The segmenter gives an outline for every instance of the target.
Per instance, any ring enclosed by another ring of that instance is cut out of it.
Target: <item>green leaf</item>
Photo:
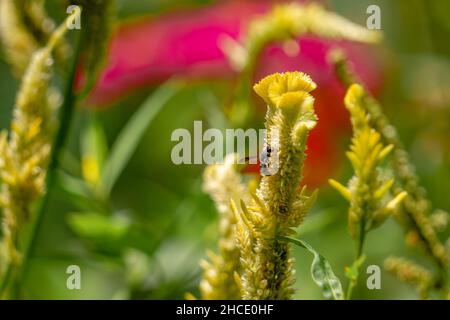
[[[172,83],[166,83],[160,87],[140,106],[138,110],[127,123],[120,133],[117,139],[112,147],[110,155],[105,164],[100,185],[101,191],[104,195],[108,195],[111,191],[115,183],[135,151],[141,139],[154,118],[163,107],[180,89],[179,85],[176,86]]]
[[[55,173],[55,184],[57,191],[61,192],[62,196],[67,197],[71,204],[77,207],[81,211],[98,212],[104,214],[109,214],[111,211],[110,204],[97,197],[96,193],[93,193],[91,188],[85,181],[80,178],[75,177],[61,170],[57,170]]]
[[[99,252],[115,254],[119,252],[123,248],[125,240],[131,228],[131,223],[126,217],[119,215],[105,215],[94,212],[83,212],[81,213],[72,213],[68,215],[67,222],[76,235],[92,244]]]
[[[68,174],[61,170],[58,170],[56,177],[58,184],[65,192],[81,197],[85,198],[90,200],[93,199],[90,192],[88,187],[84,181]]]
[[[311,275],[314,282],[321,288],[323,296],[327,299],[342,300],[344,299],[344,295],[341,283],[337,276],[335,275],[329,262],[320,254],[313,249],[309,244],[304,241],[298,239],[282,236],[280,236],[276,239],[288,241],[301,247],[306,249],[312,253],[314,257],[311,267]]]

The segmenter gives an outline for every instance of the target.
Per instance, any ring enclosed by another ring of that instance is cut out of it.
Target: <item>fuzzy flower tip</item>
[[[301,72],[287,72],[285,73],[276,73],[266,77],[254,86],[255,92],[270,106],[280,108],[298,105],[301,102],[305,100],[310,100],[309,92],[313,91],[316,87],[316,85],[309,76]]]

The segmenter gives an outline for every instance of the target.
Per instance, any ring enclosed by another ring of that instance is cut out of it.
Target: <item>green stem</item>
[[[55,138],[48,168],[46,182],[46,188],[47,192],[42,201],[31,228],[29,238],[27,238],[24,248],[22,264],[13,279],[13,298],[19,298],[30,268],[30,261],[36,249],[37,240],[39,237],[43,221],[48,208],[51,191],[55,180],[57,169],[59,165],[59,160],[60,154],[65,144],[70,128],[71,121],[73,117],[75,107],[77,100],[77,96],[74,90],[77,66],[79,65],[80,49],[80,37],[76,38],[76,51],[71,64],[69,76],[65,89],[63,104],[60,113],[58,133]]]
[[[13,278],[13,264],[11,263],[9,263],[6,270],[5,276],[2,282],[2,284],[0,288],[0,299],[2,299],[7,295],[6,292],[7,288],[8,288],[12,278]]]
[[[359,274],[359,269],[360,265],[358,262],[361,258],[363,255],[363,250],[366,232],[366,222],[364,217],[363,217],[360,224],[359,238],[358,240],[356,254],[354,262],[352,265],[356,265],[357,269],[357,275],[355,279],[351,279],[349,283],[346,296],[346,300],[351,300],[353,290],[356,286],[358,282]]]

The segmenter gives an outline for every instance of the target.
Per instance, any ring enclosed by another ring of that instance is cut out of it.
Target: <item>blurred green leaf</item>
[[[68,224],[77,235],[94,243],[99,248],[106,251],[114,251],[117,249],[122,247],[123,240],[129,231],[130,225],[130,221],[125,217],[118,215],[112,215],[108,216],[92,212],[86,213],[73,213],[68,216]]]
[[[340,281],[336,275],[335,275],[329,262],[313,248],[307,243],[301,240],[289,237],[279,236],[278,239],[288,241],[301,247],[306,249],[314,255],[314,258],[311,267],[311,274],[312,278],[317,285],[321,288],[323,296],[327,299],[342,300],[344,299],[343,289]]]
[[[151,259],[148,255],[141,251],[133,248],[131,248],[124,251],[124,259],[126,274],[126,278],[128,285],[132,289],[141,286],[145,282],[145,278],[149,275],[151,271],[152,263]]]
[[[110,155],[105,164],[100,184],[101,192],[106,195],[110,193],[116,181],[135,151],[141,139],[149,125],[158,113],[171,98],[180,90],[180,86],[170,82],[163,85],[159,88],[140,106],[138,110],[127,123],[120,133],[116,141],[112,147]]]
[[[84,181],[71,175],[59,170],[56,176],[56,182],[59,190],[63,191],[65,196],[66,196],[70,199],[71,203],[80,209],[85,210],[98,210],[102,211],[102,205],[97,199],[93,197],[92,193],[89,188]]]

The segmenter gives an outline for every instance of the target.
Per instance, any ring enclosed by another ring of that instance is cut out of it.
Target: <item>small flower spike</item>
[[[234,274],[240,270],[240,254],[236,242],[235,228],[236,218],[230,206],[230,200],[238,201],[248,193],[246,186],[243,183],[238,171],[238,158],[236,154],[228,154],[223,164],[219,164],[209,165],[205,170],[203,180],[203,190],[208,193],[214,201],[219,215],[219,253],[208,252],[209,259],[201,261],[201,266],[203,270],[203,279],[201,280],[200,287],[202,298],[208,300],[233,300],[240,299],[240,290]]]
[[[406,196],[406,192],[400,192],[393,197],[389,194],[395,180],[385,178],[387,174],[380,165],[393,149],[392,145],[384,146],[381,141],[381,135],[369,125],[369,117],[359,104],[359,100],[363,92],[362,87],[355,84],[350,87],[346,95],[345,100],[346,107],[350,112],[354,135],[352,139],[352,144],[347,154],[354,170],[354,175],[346,187],[331,178],[330,183],[350,204],[348,218],[349,230],[352,237],[356,239],[364,236],[360,233],[365,233],[379,226],[391,215],[392,215]]]

